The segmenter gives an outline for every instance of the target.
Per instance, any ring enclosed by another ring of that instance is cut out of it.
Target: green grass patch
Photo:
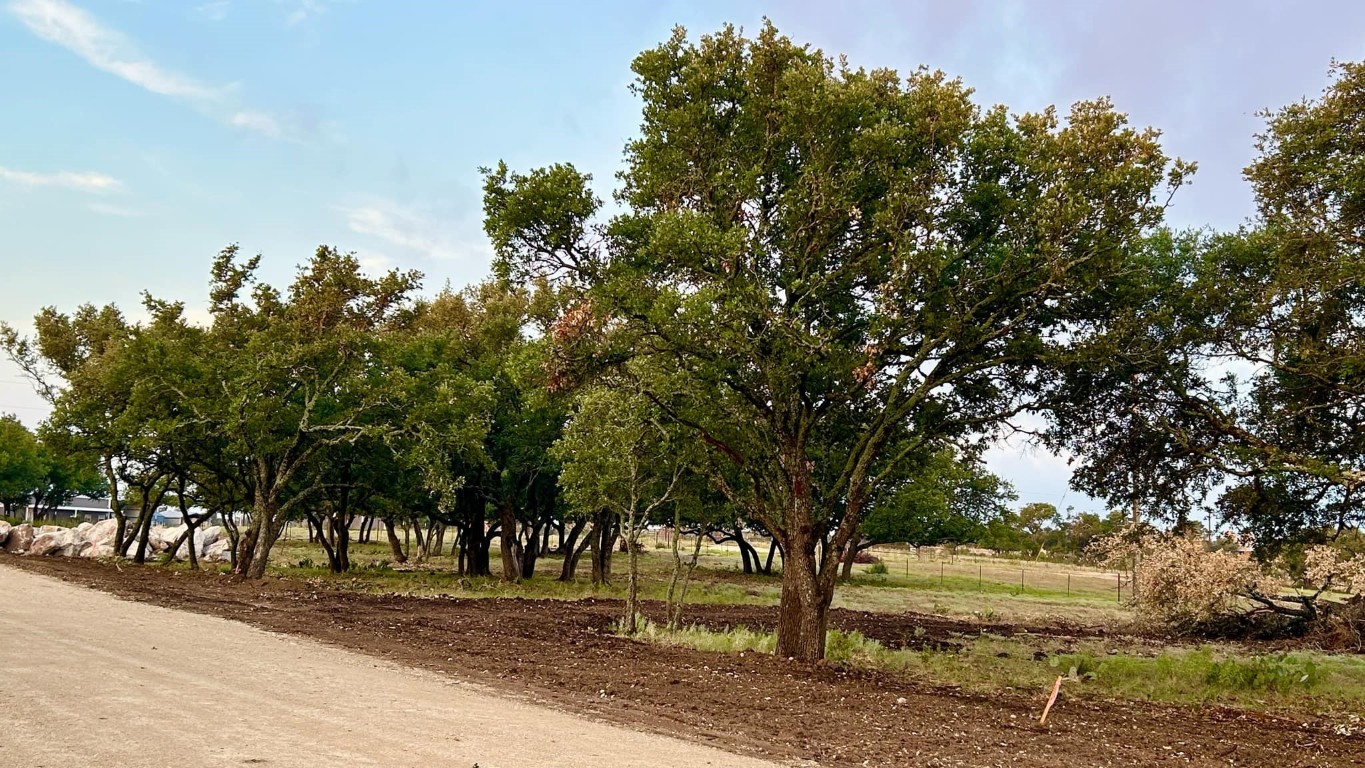
[[[1131,621],[1131,611],[1104,591],[1113,575],[1067,566],[992,558],[943,562],[905,558],[905,552],[881,553],[888,573],[874,573],[877,564],[855,566],[853,578],[838,585],[834,605],[854,610],[895,613],[918,611],[983,620],[1024,623],[1065,621],[1113,626]],[[455,562],[448,551],[420,565],[397,566],[387,542],[351,543],[350,552],[355,571],[339,575],[329,574],[320,545],[307,542],[297,528],[277,544],[271,558],[272,572],[280,576],[326,579],[343,588],[388,593],[474,597],[516,597],[562,599],[624,596],[626,557],[614,557],[614,583],[594,588],[587,577],[587,562],[581,563],[577,582],[558,582],[561,558],[545,555],[537,562],[536,577],[512,585],[496,577],[461,577],[454,574]],[[743,574],[737,550],[705,546],[688,597],[690,603],[726,605],[776,605],[780,597],[780,575]],[[671,551],[647,547],[641,558],[641,595],[647,599],[665,599],[672,565]]]
[[[890,649],[856,632],[830,631],[827,637],[827,660],[831,663],[903,674],[934,685],[953,685],[983,693],[1014,689],[1045,691],[1058,675],[1065,677],[1065,694],[1184,704],[1216,703],[1245,709],[1345,714],[1365,704],[1365,661],[1357,658],[1306,653],[1252,654],[1211,647],[1192,649],[1172,648],[1145,654],[1139,649],[1105,649],[1099,641],[1090,641],[1086,648],[1066,653],[1040,654],[1025,640],[987,636],[964,638],[960,651]],[[638,639],[717,653],[756,652],[770,653],[775,646],[775,634],[741,627],[721,632],[694,626],[675,632],[644,621]]]

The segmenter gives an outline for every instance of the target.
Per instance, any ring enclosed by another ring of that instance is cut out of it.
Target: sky
[[[981,105],[1005,104],[1016,114],[1106,95],[1138,125],[1159,128],[1168,153],[1197,162],[1200,170],[1174,200],[1168,218],[1177,227],[1235,228],[1253,215],[1253,200],[1240,172],[1253,158],[1260,111],[1314,96],[1327,84],[1330,61],[1365,59],[1365,2],[1326,2],[1031,0],[988,2],[592,2],[453,2],[378,0],[0,0],[0,320],[25,330],[41,307],[115,302],[135,317],[141,292],[188,302],[190,317],[204,317],[209,261],[227,243],[263,256],[262,277],[282,285],[320,243],[356,252],[368,269],[418,269],[430,290],[473,283],[487,274],[492,252],[481,230],[480,168],[504,160],[517,170],[564,160],[594,174],[599,193],[607,198],[626,143],[639,126],[639,105],[629,91],[631,58],[666,39],[676,24],[699,36],[731,23],[753,31],[768,17],[784,33],[858,66],[941,69],[972,86]],[[1096,511],[1103,505],[1069,490],[1066,459],[1012,440],[990,451],[989,466],[1014,484],[1021,500]],[[0,360],[0,409],[36,426],[47,410],[13,364]]]

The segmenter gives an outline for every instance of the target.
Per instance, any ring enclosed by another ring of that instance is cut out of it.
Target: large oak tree
[[[622,212],[604,223],[587,176],[564,164],[519,175],[500,165],[486,178],[486,225],[506,274],[550,279],[581,297],[553,332],[567,366],[587,347],[601,366],[632,358],[663,384],[648,393],[671,419],[690,430],[719,460],[713,478],[732,502],[773,534],[785,554],[777,654],[809,661],[822,658],[839,557],[856,532],[869,501],[906,458],[945,441],[985,435],[1048,395],[1053,353],[1095,332],[1112,312],[1104,286],[1129,269],[1134,244],[1161,220],[1168,194],[1190,169],[1163,154],[1155,131],[1134,129],[1104,100],[1076,104],[1064,119],[1053,110],[1012,116],[1005,107],[980,108],[965,85],[938,72],[855,69],[784,37],[768,25],[753,39],[730,27],[693,43],[682,30],[632,64],[643,117],[640,135],[629,143],[617,198]]]

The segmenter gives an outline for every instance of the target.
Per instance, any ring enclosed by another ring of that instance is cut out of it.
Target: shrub
[[[1091,551],[1103,565],[1121,570],[1132,568],[1136,588],[1133,603],[1142,618],[1174,632],[1228,637],[1271,636],[1314,631],[1323,638],[1336,637],[1332,645],[1359,647],[1365,634],[1365,611],[1357,607],[1365,590],[1365,556],[1328,546],[1314,546],[1303,553],[1301,567],[1306,593],[1291,589],[1290,564],[1283,558],[1266,567],[1239,553],[1211,546],[1198,537],[1150,531],[1135,533],[1132,527],[1099,541]],[[1319,599],[1330,589],[1349,597],[1345,605]]]
[[[1333,547],[1320,545],[1308,549],[1305,555],[1305,576],[1310,584],[1322,585],[1355,597],[1365,591],[1365,556],[1345,552]]]
[[[1104,566],[1121,570],[1132,568],[1141,559],[1133,574],[1136,587],[1133,603],[1142,618],[1175,631],[1188,632],[1246,611],[1248,596],[1278,593],[1283,586],[1280,580],[1264,573],[1260,565],[1239,553],[1213,550],[1201,539],[1194,536],[1155,532],[1136,533],[1130,528],[1098,541],[1091,551]]]
[[[883,575],[888,573],[888,566],[883,562],[878,561],[873,563],[868,567],[867,572],[868,574],[879,575]]]
[[[1282,654],[1271,656],[1258,656],[1247,659],[1232,658],[1211,662],[1204,676],[1204,682],[1211,688],[1226,690],[1267,690],[1282,692],[1315,686],[1321,677],[1314,662],[1304,659],[1295,659]]]

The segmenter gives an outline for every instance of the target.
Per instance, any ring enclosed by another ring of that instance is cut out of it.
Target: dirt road
[[[0,643],[7,663],[0,684],[0,711],[6,719],[0,744],[0,765],[52,768],[74,766],[216,768],[223,766],[446,766],[496,768],[523,766],[775,766],[674,739],[631,731],[516,701],[477,686],[301,639],[272,634],[235,622],[126,601],[44,577],[0,566]]]

